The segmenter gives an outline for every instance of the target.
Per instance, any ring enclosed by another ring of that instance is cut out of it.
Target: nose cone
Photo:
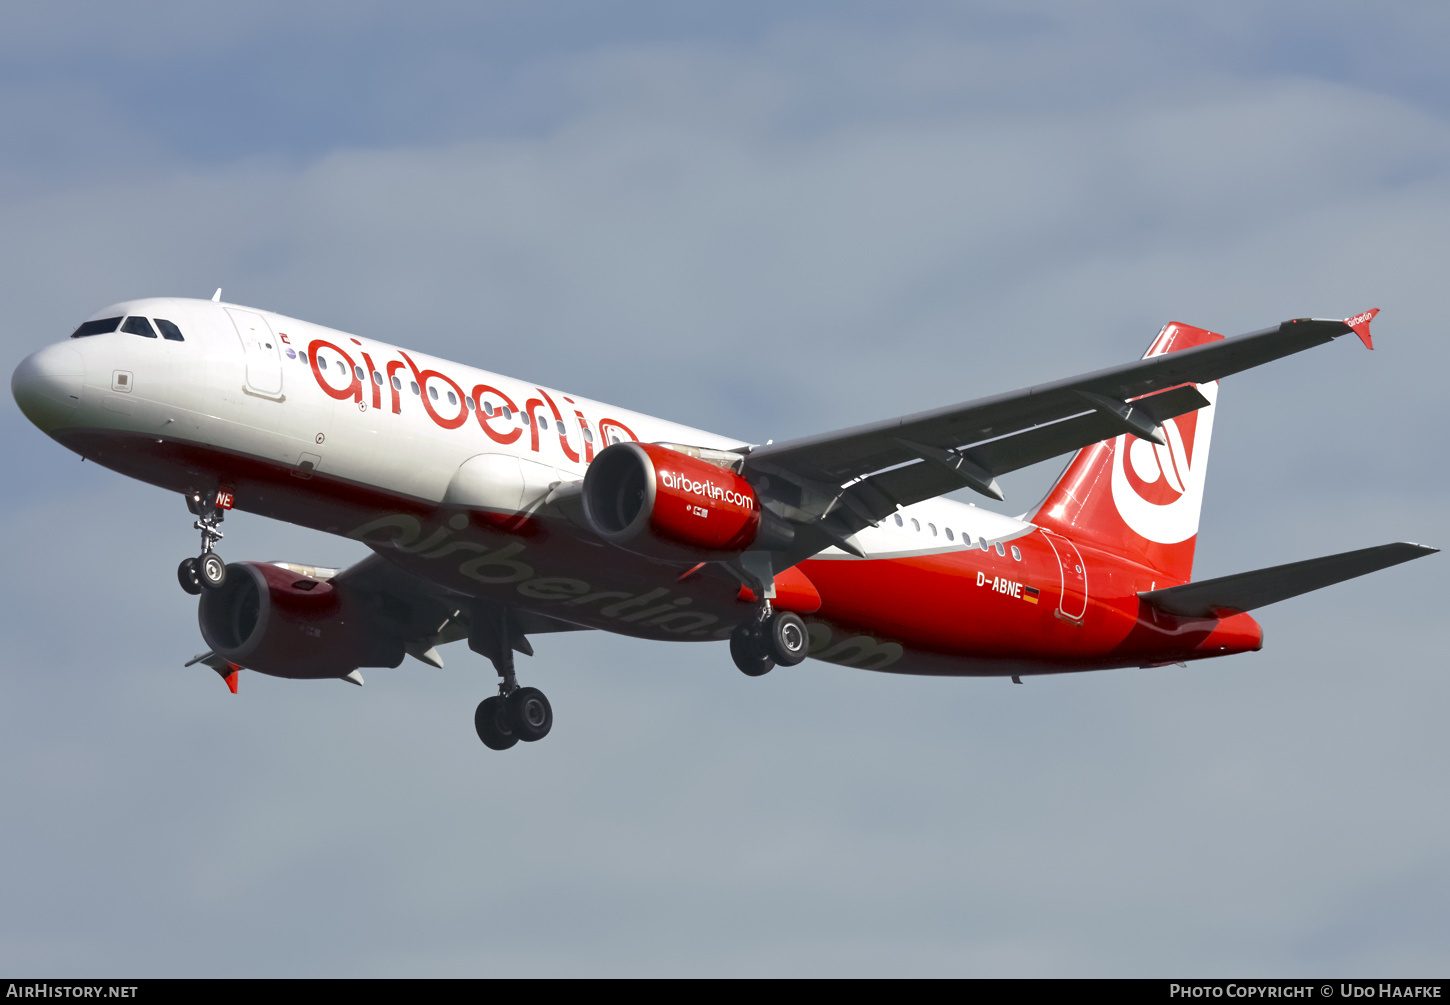
[[[48,346],[30,355],[18,365],[12,376],[12,394],[24,414],[40,429],[48,433],[67,424],[74,415],[79,404],[85,369],[82,354],[67,343]]]

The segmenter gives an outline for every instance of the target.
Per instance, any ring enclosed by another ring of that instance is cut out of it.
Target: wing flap
[[[1139,592],[1138,597],[1159,610],[1182,617],[1217,618],[1248,611],[1435,553],[1438,549],[1407,542],[1399,542],[1157,590]]]

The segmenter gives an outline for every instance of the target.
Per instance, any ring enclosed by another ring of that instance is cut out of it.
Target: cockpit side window
[[[153,321],[161,333],[163,338],[167,340],[178,341],[184,341],[184,337],[178,326],[172,322],[165,319],[157,318]]]
[[[89,321],[81,324],[70,337],[79,338],[115,332],[122,321],[121,316],[112,318]]]
[[[157,335],[147,318],[139,316],[129,316],[120,329],[124,332],[154,339]]]

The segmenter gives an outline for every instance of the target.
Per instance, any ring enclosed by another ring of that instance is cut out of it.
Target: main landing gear
[[[547,698],[539,689],[531,687],[517,687],[507,694],[502,693],[506,685],[500,684],[500,694],[484,699],[477,708],[475,714],[475,727],[480,740],[492,750],[506,750],[521,740],[528,742],[537,741],[547,735],[552,725],[552,710]]]
[[[507,609],[475,612],[469,638],[470,648],[490,659],[500,677],[499,694],[485,699],[478,705],[475,715],[475,727],[480,740],[492,750],[506,750],[520,741],[533,742],[544,738],[552,728],[552,710],[549,702],[540,689],[518,685],[514,667],[515,649],[532,656],[532,649],[525,636],[514,630]]]
[[[216,527],[224,518],[225,511],[215,504],[214,497],[193,490],[187,497],[188,508],[198,518],[193,527],[201,532],[201,556],[194,558],[185,558],[178,567],[177,576],[182,589],[189,594],[198,595],[205,589],[217,589],[224,585],[226,580],[226,563],[213,549],[216,543],[225,535]]]
[[[809,637],[805,624],[799,616],[790,612],[774,612],[767,601],[757,612],[753,618],[737,627],[730,636],[730,649],[732,658],[739,669],[748,676],[762,676],[777,666],[795,666],[805,659],[809,650]]]

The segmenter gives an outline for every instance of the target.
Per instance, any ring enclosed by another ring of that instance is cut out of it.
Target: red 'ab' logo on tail
[[[1162,426],[1166,445],[1161,446],[1129,435],[1119,436],[1114,444],[1112,487],[1114,503],[1125,524],[1143,538],[1161,544],[1174,544],[1193,538],[1197,533],[1204,481],[1218,387],[1216,382],[1198,387],[1211,404],[1202,409],[1165,421]]]

